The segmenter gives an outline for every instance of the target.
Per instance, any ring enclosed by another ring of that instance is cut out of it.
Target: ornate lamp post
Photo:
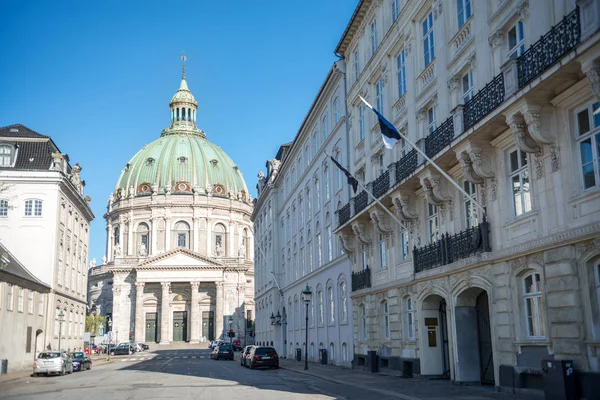
[[[311,301],[311,299],[312,293],[307,283],[305,290],[302,292],[304,303],[305,301],[306,309],[306,316],[305,321],[306,319],[305,329],[306,333],[305,340],[305,363],[304,370],[308,370],[308,308]]]
[[[62,328],[62,323],[64,322],[65,316],[63,310],[60,310],[59,315],[58,313],[59,329],[59,338],[58,347],[59,353],[61,350],[61,346]]]

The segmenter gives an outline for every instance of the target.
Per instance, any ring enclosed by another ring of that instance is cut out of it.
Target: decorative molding
[[[365,233],[365,225],[356,221],[352,223],[352,229],[356,237],[359,241],[361,244],[366,245],[370,244],[372,241]]]
[[[198,281],[192,281],[191,283],[190,281],[191,289],[193,292],[197,292],[201,283]]]
[[[468,154],[464,151],[462,152],[457,152],[456,155],[458,160],[460,164],[463,175],[467,181],[476,184],[480,184],[484,183],[484,179],[479,176],[475,172],[473,168],[473,164]]]
[[[524,20],[528,19],[529,15],[529,0],[524,0],[517,6],[516,10],[516,14],[520,16]]]
[[[582,69],[588,79],[589,84],[592,91],[597,101],[600,101],[600,61],[594,61],[589,63],[582,65]]]
[[[543,154],[540,146],[540,151],[536,152],[533,158],[534,158],[534,162],[536,175],[536,179],[541,179],[544,175]]]
[[[342,233],[338,235],[340,243],[344,251],[349,254],[353,254],[355,252],[355,248],[352,244],[352,239],[355,238],[351,235],[345,234],[346,233]]]
[[[560,165],[559,156],[560,148],[555,141],[550,147],[550,155],[552,172],[556,172],[560,169]]]
[[[421,177],[420,181],[424,191],[428,202],[431,204],[438,206],[442,206],[444,202],[452,200],[452,197],[442,192],[441,183],[441,177],[438,175],[430,172],[427,176]]]
[[[450,91],[451,92],[458,88],[459,86],[459,80],[458,74],[454,74],[447,82],[447,85]]]
[[[536,142],[530,143],[528,135],[525,130],[526,125],[515,120],[514,116],[510,117],[506,117],[506,121],[512,132],[513,138],[516,144],[520,150],[529,153],[536,153],[540,151],[540,149]]]
[[[504,42],[504,32],[501,30],[497,30],[491,34],[488,39],[488,41],[491,46],[494,50],[501,46]]]
[[[400,219],[406,222],[410,222],[414,220],[418,219],[418,213],[414,213],[409,210],[409,205],[410,195],[403,193],[399,193],[399,194],[392,196],[392,201],[394,205],[396,213]]]
[[[378,208],[375,207],[370,210],[369,214],[375,228],[378,233],[382,235],[387,235],[393,232],[393,228],[387,225],[384,220],[383,216]]]
[[[472,147],[468,153],[471,160],[473,168],[475,172],[479,177],[484,178],[494,178],[495,174],[491,171],[488,171],[485,167],[484,163],[481,156],[482,154],[482,150],[477,148]]]
[[[492,198],[492,201],[496,201],[497,199],[497,191],[498,193],[497,186],[497,181],[495,177],[490,179],[490,186]]]
[[[136,286],[136,290],[141,291],[143,291],[145,286],[145,282],[137,282],[136,280],[135,284]]]
[[[556,141],[552,138],[545,137],[541,131],[540,112],[541,107],[527,104],[526,109],[522,111],[523,116],[526,124],[527,124],[528,131],[532,138],[537,142],[543,144],[550,144]]]

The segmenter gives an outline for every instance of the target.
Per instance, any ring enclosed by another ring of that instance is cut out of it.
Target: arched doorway
[[[438,295],[429,295],[422,301],[421,310],[421,316],[419,325],[421,334],[421,375],[446,379],[450,379],[450,369],[449,346],[447,317],[446,306],[446,300],[442,297]]]
[[[469,288],[461,293],[457,298],[457,305],[455,309],[457,362],[456,381],[495,385],[493,356],[488,293],[480,288]]]

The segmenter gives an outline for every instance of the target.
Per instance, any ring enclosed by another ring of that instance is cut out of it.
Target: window
[[[424,64],[426,68],[434,59],[435,57],[434,45],[433,24],[433,14],[430,12],[429,14],[422,23],[423,33]]]
[[[306,162],[306,166],[308,166],[310,164],[311,156],[310,149],[310,145],[308,142],[305,147]]]
[[[333,103],[334,121],[335,125],[336,123],[336,126],[340,119],[340,118],[339,99],[337,98],[336,97]]]
[[[414,340],[415,337],[414,332],[414,314],[413,310],[412,299],[410,298],[406,298],[404,304],[405,302],[406,325],[406,338],[410,340]]]
[[[365,107],[364,103],[360,102],[362,103],[359,106],[359,142],[363,141],[365,137]]]
[[[360,70],[360,64],[359,51],[360,50],[356,49],[353,54],[354,69],[355,75],[355,80],[358,80],[361,71]]]
[[[384,108],[383,89],[383,78],[380,78],[377,83],[376,90],[376,95],[377,109],[380,113],[384,114],[383,106]]]
[[[405,94],[407,90],[406,83],[406,65],[405,50],[402,50],[397,57],[397,68],[398,90],[398,97],[401,98]]]
[[[0,217],[6,217],[8,214],[8,200],[0,200]]]
[[[315,212],[319,210],[320,206],[320,189],[319,180],[317,177],[315,180],[315,191],[314,202],[315,202],[314,206]]]
[[[320,267],[322,264],[322,239],[319,225],[318,222],[316,228],[317,234],[316,232],[317,252],[317,267]]]
[[[10,167],[11,165],[11,154],[13,149],[11,146],[3,145],[4,146],[0,146],[0,167]]]
[[[474,227],[478,224],[478,216],[475,204],[468,196],[464,196],[463,205],[464,203],[464,208],[465,224],[467,229]],[[476,185],[470,182],[466,181],[462,183],[464,189],[474,200],[476,197]]]
[[[377,157],[378,169],[378,175],[382,175],[384,172],[384,155],[381,151]]]
[[[470,0],[456,0],[457,2],[457,6],[458,24],[459,28],[461,28],[471,16],[471,7]]]
[[[336,189],[338,190],[342,188],[344,180],[343,181],[344,176],[342,171],[338,168],[337,169],[337,184]],[[342,164],[342,158],[341,153],[338,153],[336,160],[341,166]]]
[[[348,360],[348,346],[346,342],[345,341],[342,345],[342,361],[347,362]]]
[[[430,243],[434,243],[438,239],[440,231],[439,227],[438,210],[437,206],[428,203],[428,221],[429,239]]]
[[[359,315],[361,323],[360,328],[360,336],[361,340],[366,340],[367,336],[367,328],[366,313],[365,306],[366,305],[362,304],[359,307]]]
[[[226,256],[226,230],[224,225],[220,224],[216,224],[214,228],[214,247],[215,245],[214,251],[217,256]]]
[[[385,341],[390,339],[389,312],[389,310],[387,301],[383,301],[381,304],[381,316],[382,330]]]
[[[34,296],[33,291],[29,290],[28,293],[28,312],[29,314],[33,314],[34,302]]]
[[[307,202],[306,200],[307,205],[307,209],[308,213],[307,219],[310,220],[311,216],[312,206],[311,193],[309,188],[306,188]]]
[[[34,200],[26,200],[25,203],[25,216],[42,216],[42,200],[36,200],[38,199]]]
[[[469,70],[462,78],[461,82],[462,86],[462,94],[463,104],[468,102],[473,96],[473,83],[472,70]]]
[[[330,188],[329,169],[327,165],[323,168],[324,187],[325,191],[325,199],[326,201],[330,199]]]
[[[324,321],[324,309],[323,298],[323,294],[322,290],[318,290],[318,317],[319,325],[323,325]]]
[[[14,306],[14,302],[13,298],[14,294],[14,287],[11,283],[7,283],[7,309],[8,311],[12,311]]]
[[[335,355],[334,348],[335,350],[334,344],[332,341],[329,346],[329,349],[328,360],[332,362],[332,364],[335,359]]]
[[[120,230],[118,225],[114,227],[113,241],[115,246],[119,244],[120,242]]]
[[[362,270],[365,270],[367,267],[367,252],[363,245],[363,248],[361,252],[361,262]]]
[[[512,187],[512,197],[515,216],[519,216],[530,211],[531,211],[531,197],[529,179],[529,175],[527,163],[527,154],[518,149],[510,153],[510,179]]]
[[[401,258],[405,261],[408,257],[409,248],[408,237],[408,232],[404,229],[401,233],[400,237],[401,243]]]
[[[141,256],[147,256],[149,253],[149,246],[150,242],[149,239],[150,233],[148,225],[144,223],[140,223],[137,228],[137,239],[136,244],[137,242],[138,249],[137,253]]]
[[[346,284],[345,282],[341,282],[339,287],[340,293],[340,321],[342,322],[346,322],[347,320],[347,301]]]
[[[44,299],[42,294],[40,292],[38,300],[38,315],[42,316],[43,315],[44,303]]]
[[[594,187],[599,186],[600,180],[600,113],[594,115],[594,112],[600,108],[600,103],[596,103],[577,113],[577,122],[578,138],[583,184],[583,188],[588,189]],[[599,149],[596,151],[593,149]]]
[[[18,312],[20,312],[22,313],[24,309],[24,290],[23,288],[19,288],[18,291]]]
[[[322,120],[322,125],[323,135],[324,141],[326,141],[329,135],[328,117],[325,115]]]
[[[331,224],[328,224],[326,228],[327,240],[327,258],[328,262],[332,261],[333,259],[333,244],[332,231]]]
[[[308,256],[308,271],[311,272],[313,271],[313,250],[311,236],[310,230],[308,230]]]
[[[427,111],[428,132],[429,134],[433,133],[436,129],[436,111],[435,106],[431,106]]]
[[[541,281],[541,277],[539,273],[532,273],[524,278],[524,297],[526,313],[527,336],[531,338],[536,338],[545,337],[545,318],[544,309],[542,301],[542,297],[543,287]]]
[[[334,297],[333,287],[329,286],[327,289],[329,305],[329,310],[330,316],[329,321],[330,323],[334,323],[335,310],[335,306]]]
[[[385,236],[380,234],[379,237],[379,247],[380,263],[381,269],[386,269],[387,267],[386,253],[386,249]]]
[[[58,258],[57,279],[57,283],[62,286],[63,278],[63,245],[62,240],[60,244],[59,243]]]
[[[370,33],[371,51],[371,55],[372,55],[376,52],[378,44],[377,39],[377,29],[376,20],[373,20],[370,26]]]
[[[522,55],[525,50],[524,37],[524,30],[523,23],[520,21],[509,30],[507,35],[508,51],[509,57],[518,57]]]
[[[189,238],[190,236],[190,228],[188,222],[180,221],[175,224],[174,228],[174,232],[178,247],[189,248],[190,242]]]
[[[392,15],[392,22],[394,22],[397,20],[399,13],[399,8],[398,1],[400,0],[393,0],[391,1]]]

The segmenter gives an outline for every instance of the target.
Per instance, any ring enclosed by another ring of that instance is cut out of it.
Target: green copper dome
[[[221,148],[207,140],[205,132],[197,128],[196,123],[197,103],[188,88],[184,77],[178,91],[171,101],[171,126],[162,131],[160,138],[142,148],[126,165],[116,186],[116,197],[135,196],[170,193],[175,194],[188,194],[195,193],[229,197],[249,202],[248,190],[241,173],[233,161]]]

